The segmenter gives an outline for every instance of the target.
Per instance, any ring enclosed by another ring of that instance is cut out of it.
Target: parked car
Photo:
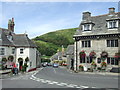
[[[52,64],[51,63],[47,63],[47,66],[52,66]]]
[[[120,73],[120,67],[114,67],[109,71],[115,73]]]
[[[60,65],[58,63],[54,63],[53,66],[54,67],[58,67]]]
[[[41,66],[46,67],[47,65],[47,63],[45,62],[41,64],[43,65]]]

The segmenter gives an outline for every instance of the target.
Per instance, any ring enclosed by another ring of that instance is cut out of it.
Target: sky
[[[63,29],[74,28],[78,27],[82,19],[82,13],[87,11],[91,12],[92,17],[93,16],[105,14],[109,13],[108,8],[112,7],[116,8],[115,11],[118,12],[118,1],[116,0],[116,2],[113,2],[113,0],[105,0],[108,2],[102,2],[104,1],[98,2],[94,2],[93,0],[81,2],[82,1],[76,1],[78,2],[72,1],[59,1],[45,1],[45,0],[41,2],[37,1],[32,2],[31,0],[27,1],[28,0],[21,0],[23,1],[17,0],[4,0],[0,2],[0,27],[3,28],[8,28],[8,20],[12,18],[13,16],[15,23],[15,33],[19,34],[26,33],[27,33],[30,38],[33,38],[40,35],[50,32]]]

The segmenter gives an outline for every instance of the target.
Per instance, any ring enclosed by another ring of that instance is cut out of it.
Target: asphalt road
[[[87,88],[118,88],[118,76],[106,75],[87,74],[73,73],[72,73],[67,70],[63,68],[44,67],[43,69],[33,72],[23,75],[16,76],[3,79],[2,82],[2,88],[78,88],[82,89]]]

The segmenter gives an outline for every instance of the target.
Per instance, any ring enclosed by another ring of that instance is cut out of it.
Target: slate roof
[[[81,25],[85,23],[93,23],[94,25],[92,29],[92,32],[88,32],[89,34],[90,35],[94,35],[105,34],[106,33],[107,34],[111,32],[108,32],[106,21],[106,20],[115,19],[120,19],[120,15],[119,17],[120,13],[120,12],[116,12],[118,13],[110,14],[100,15],[96,16],[92,16],[85,20],[81,21],[79,28],[78,30],[77,28],[75,35],[73,36],[77,35],[75,36],[79,35],[80,36],[86,35],[84,36],[89,35],[85,33],[83,33],[82,28],[82,26]],[[120,31],[116,31],[118,34]],[[112,35],[112,32],[111,33]]]
[[[13,43],[8,40],[10,39],[8,39],[6,34],[2,28],[0,28],[0,39],[1,37],[0,41],[0,45],[5,46],[14,46],[14,44]]]
[[[0,41],[0,45],[5,46],[9,46],[22,47],[37,47],[34,43],[33,41],[28,38],[27,34],[16,34],[7,29],[0,28],[0,37],[1,37]],[[11,42],[7,37],[8,35],[9,37],[9,35],[13,37],[12,40]]]
[[[25,47],[38,47],[32,42],[34,41],[32,41],[28,38],[27,34],[16,34],[14,35],[13,36],[13,40],[16,47],[20,47],[18,46],[22,47],[20,46]]]
[[[58,60],[58,55],[59,57],[60,58],[62,59],[62,52],[57,52],[56,54],[51,57],[51,59],[56,60]]]
[[[68,45],[68,46],[65,53],[67,54],[65,55],[73,55],[74,53],[74,45]]]

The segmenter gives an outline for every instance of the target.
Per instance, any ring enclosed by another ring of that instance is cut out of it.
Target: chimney
[[[8,24],[8,30],[12,30],[10,31],[14,32],[14,26],[15,26],[14,22],[14,18],[11,19],[13,20],[9,19]]]
[[[12,18],[12,22],[14,22],[14,18]]]
[[[91,17],[91,13],[89,12],[83,12],[83,16],[82,19],[85,20]]]
[[[109,14],[111,14],[115,13],[115,8],[113,7],[111,8],[109,8]]]

